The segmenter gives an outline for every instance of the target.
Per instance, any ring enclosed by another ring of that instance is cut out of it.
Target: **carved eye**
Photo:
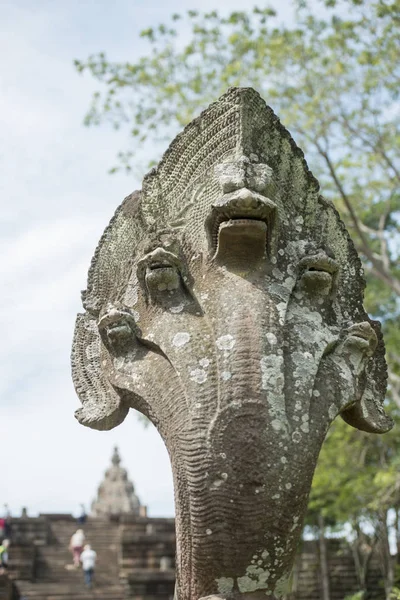
[[[138,262],[138,279],[144,284],[145,292],[151,297],[155,297],[160,294],[168,294],[180,288],[181,282],[180,267],[180,262],[177,256],[161,248],[158,248],[147,255]]]
[[[325,254],[319,254],[305,257],[300,261],[299,265],[301,276],[301,284],[310,294],[314,293],[315,294],[328,295],[334,290],[338,272],[338,265],[336,261]]]

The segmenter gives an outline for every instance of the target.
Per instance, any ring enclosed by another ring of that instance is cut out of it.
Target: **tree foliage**
[[[112,62],[102,53],[91,56],[85,61],[74,61],[79,72],[89,71],[102,85],[102,92],[96,92],[86,118],[86,125],[110,123],[116,128],[129,126],[136,153],[162,136],[172,137],[177,131],[231,85],[253,86],[268,100],[303,149],[313,171],[319,178],[324,194],[335,201],[363,257],[366,270],[379,281],[371,285],[367,298],[372,314],[388,318],[397,316],[397,297],[400,293],[399,234],[398,214],[400,210],[399,115],[398,93],[400,76],[398,29],[400,22],[400,1],[327,0],[324,18],[317,17],[303,0],[296,5],[296,24],[292,28],[279,23],[275,11],[269,8],[256,8],[223,16],[216,11],[205,13],[190,11],[184,16],[173,14],[170,24],[147,28],[140,34],[149,42],[149,53],[134,62]],[[133,151],[120,152],[120,166],[130,171]],[[184,32],[191,32],[186,43],[181,42],[180,32]]]
[[[90,73],[99,83],[100,91],[95,94],[85,120],[87,125],[111,124],[115,128],[128,127],[133,146],[119,155],[119,168],[130,171],[138,153],[151,148],[161,139],[171,138],[201,110],[232,86],[253,86],[267,100],[304,151],[311,169],[320,181],[323,194],[335,202],[362,258],[367,280],[366,305],[371,315],[382,320],[389,364],[389,397],[395,418],[400,421],[400,239],[399,232],[400,198],[399,121],[400,45],[399,40],[400,0],[328,0],[310,5],[306,0],[296,0],[294,7],[295,21],[288,26],[272,8],[255,8],[226,14],[191,11],[184,15],[174,14],[168,23],[151,26],[140,33],[148,45],[148,52],[134,61],[114,62],[103,52],[75,62],[77,71]],[[397,430],[383,437],[366,436],[338,422],[330,431],[316,472],[310,508],[323,513],[328,522],[339,524],[350,521],[356,529],[362,520],[377,521],[393,507],[398,513],[400,504],[399,441]]]

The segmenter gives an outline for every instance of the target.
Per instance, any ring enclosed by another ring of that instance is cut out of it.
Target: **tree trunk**
[[[394,572],[393,563],[390,552],[389,539],[389,534],[387,524],[387,511],[382,511],[379,515],[378,527],[379,548],[379,552],[382,572],[384,579],[384,585],[386,596],[386,600],[390,600],[390,597],[394,582]]]
[[[400,564],[400,516],[399,514],[400,510],[399,506],[396,506],[395,511],[395,523],[396,543],[396,547],[397,551],[396,558],[396,564]]]
[[[327,551],[327,547],[325,537],[325,528],[323,516],[321,514],[318,516],[319,534],[319,553],[321,574],[321,578],[322,596],[321,600],[330,600],[329,579],[328,564]]]

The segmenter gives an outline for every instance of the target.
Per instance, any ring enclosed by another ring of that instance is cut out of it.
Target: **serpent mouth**
[[[160,277],[164,274],[168,275],[168,273],[177,273],[179,276],[180,270],[180,262],[177,256],[163,248],[157,248],[142,258],[138,263],[137,275],[140,281],[145,282],[150,278]]]
[[[165,262],[150,262],[147,266],[147,270],[150,271],[152,271],[160,269],[171,269],[176,268],[169,263]]]
[[[146,298],[152,302],[156,302],[160,301],[161,296],[171,296],[177,291],[181,289],[183,264],[180,259],[173,253],[166,250],[162,247],[158,247],[144,256],[138,263],[137,270],[137,277],[143,288]]]
[[[258,248],[257,254],[270,254],[270,247],[274,229],[276,206],[269,198],[246,188],[224,195],[212,208],[209,216],[206,221],[206,228],[209,241],[210,252],[214,258],[220,257],[228,249],[228,245],[233,247],[228,251],[234,254],[246,249],[250,250],[250,245]]]
[[[346,341],[348,343],[356,345],[360,350],[364,350],[368,355],[372,355],[376,349],[377,343],[377,337],[375,332],[372,326],[367,322],[363,322],[355,324],[348,328],[347,332],[348,336]]]

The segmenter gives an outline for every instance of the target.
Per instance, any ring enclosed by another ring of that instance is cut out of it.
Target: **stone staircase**
[[[51,524],[51,539],[49,545],[39,545],[36,550],[35,573],[35,581],[16,581],[22,598],[38,600],[125,600],[125,587],[119,582],[118,575],[119,529],[118,524],[107,520],[89,519],[83,527],[87,541],[97,553],[97,558],[93,590],[87,590],[84,585],[82,569],[75,569],[72,564],[72,558],[68,547],[71,536],[78,527],[73,520],[54,520]]]

